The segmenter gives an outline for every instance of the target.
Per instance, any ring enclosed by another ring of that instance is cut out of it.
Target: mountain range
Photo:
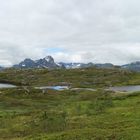
[[[68,69],[83,68],[93,67],[104,68],[113,68],[114,66],[115,65],[108,63],[102,64],[86,63],[88,64],[82,63],[66,63],[62,62],[56,63],[53,58],[52,56],[46,56],[46,57],[42,59],[36,60],[35,61],[29,58],[27,58],[23,61],[18,64],[17,64],[12,67],[17,68],[23,68],[21,69],[26,68],[43,68],[54,69],[58,68],[59,69],[63,68]]]
[[[121,68],[128,69],[128,70],[140,72],[140,61],[135,61],[137,62],[132,62],[132,63],[121,66]]]
[[[18,64],[11,66],[14,68],[20,69],[35,68],[39,68],[56,69],[63,69],[61,68],[68,69],[85,68],[91,67],[104,68],[108,69],[111,68],[118,67],[123,69],[127,69],[132,71],[136,71],[140,72],[140,61],[134,62],[132,63],[119,66],[111,64],[111,63],[100,64],[99,62],[99,64],[93,63],[67,63],[61,62],[57,63],[55,62],[53,57],[51,56],[46,56],[46,57],[41,59],[35,60],[33,60],[29,58],[27,58]],[[0,67],[0,70],[5,69],[2,67]]]
[[[59,64],[56,64],[54,61],[53,57],[52,56],[48,56],[42,59],[36,60],[35,61],[29,58],[26,59],[18,64],[17,64],[12,67],[17,68],[46,68],[50,69],[54,68],[52,69],[56,68],[60,68]]]

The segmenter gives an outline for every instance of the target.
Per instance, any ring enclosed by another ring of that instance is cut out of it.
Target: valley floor
[[[108,70],[88,69],[85,70],[74,70],[68,71],[64,70],[62,71],[58,70],[54,71],[39,70],[33,71],[29,70],[25,71],[8,70],[0,73],[0,77],[1,81],[10,81],[10,83],[16,83],[20,85],[25,84],[30,86],[26,89],[21,86],[11,89],[0,89],[0,139],[3,140],[69,140],[140,140],[140,92],[130,93],[115,93],[110,91],[106,91],[103,89],[107,86],[113,85],[140,84],[140,74],[125,71],[117,70]],[[43,86],[46,82],[46,85],[54,85],[60,83],[64,84],[69,83],[73,87],[85,87],[92,88],[97,87],[98,91],[82,91],[78,90],[72,91],[67,90],[61,91],[48,90],[44,92],[41,90],[32,88],[32,86]],[[86,84],[82,86],[83,82]]]

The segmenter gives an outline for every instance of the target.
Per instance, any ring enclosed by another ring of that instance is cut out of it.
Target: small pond
[[[0,83],[0,88],[15,88],[17,86],[10,84]]]
[[[37,89],[42,89],[40,90],[49,89],[60,91],[67,90],[75,91],[77,90],[90,91],[97,91],[95,89],[89,88],[71,88],[68,86],[44,86],[42,87],[34,87]]]
[[[120,86],[116,87],[118,86],[114,87],[111,87],[108,89],[116,92],[118,91],[123,92],[135,92],[140,91],[140,85],[137,85],[133,86]]]
[[[96,89],[90,88],[72,88],[69,90],[76,91],[80,90],[85,91],[98,91]]]
[[[36,87],[36,89],[43,89],[41,90],[45,89],[49,89],[61,91],[64,90],[68,90],[70,88],[67,86],[45,86],[41,87]]]

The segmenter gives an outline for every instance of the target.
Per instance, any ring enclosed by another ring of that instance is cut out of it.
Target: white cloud
[[[51,53],[57,61],[68,61],[87,62],[91,61],[104,63],[105,62],[109,62],[117,64],[121,64],[130,62],[135,61],[140,59],[140,17],[140,11],[139,4],[140,6],[140,1],[136,0],[77,0],[18,0],[0,0],[0,65],[5,65],[14,64],[29,56],[34,59],[50,54],[44,50],[51,47],[57,48],[61,48],[65,51],[51,52]]]

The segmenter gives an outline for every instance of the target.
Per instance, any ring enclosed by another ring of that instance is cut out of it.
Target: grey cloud
[[[139,10],[140,1],[136,0],[77,0],[18,0],[0,0],[0,43],[0,61],[1,65],[7,65],[19,62],[22,58],[30,57],[34,59],[48,55],[49,52],[44,51],[45,48],[56,47],[63,48],[65,52],[54,52],[50,53],[55,57],[56,61],[75,61],[86,62],[90,61],[97,62],[111,62],[117,64],[121,64],[133,61],[140,60],[139,52],[140,53],[140,9]]]

